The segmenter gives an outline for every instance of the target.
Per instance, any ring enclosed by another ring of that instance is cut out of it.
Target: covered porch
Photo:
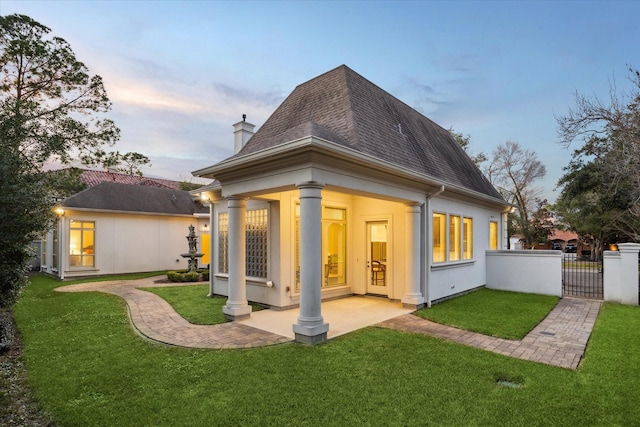
[[[196,174],[218,178],[220,185],[205,194],[212,201],[211,224],[219,224],[219,214],[223,211],[228,243],[226,273],[212,276],[212,293],[219,293],[224,281],[229,298],[223,312],[230,320],[242,320],[252,315],[247,300],[264,301],[271,306],[299,308],[297,318],[292,324],[296,341],[312,344],[326,341],[330,327],[323,314],[323,300],[344,296],[373,294],[384,296],[414,310],[425,304],[426,298],[427,207],[430,194],[439,191],[435,183],[426,183],[380,164],[372,168],[370,159],[347,159],[342,148],[328,141],[310,137],[293,142],[272,155],[269,162],[264,163],[265,156],[247,156],[229,160]],[[254,209],[250,204],[265,206],[269,237],[269,273],[263,282],[247,276],[247,213]],[[220,244],[212,253],[219,254],[222,249]]]

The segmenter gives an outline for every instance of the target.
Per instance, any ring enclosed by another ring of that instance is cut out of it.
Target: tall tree
[[[605,242],[615,239],[617,235],[616,218],[623,215],[630,202],[623,192],[609,192],[607,188],[611,178],[599,162],[593,161],[586,163],[579,161],[572,161],[569,166],[565,168],[566,173],[560,178],[558,185],[562,190],[554,206],[554,210],[559,220],[571,230],[577,233],[582,241],[586,242],[593,249],[591,254],[594,259],[600,258]]]
[[[87,155],[83,159],[83,163],[91,165],[101,165],[106,169],[114,169],[129,175],[135,175],[142,176],[143,174],[140,168],[143,166],[151,166],[150,159],[145,155],[135,152],[128,152],[122,155],[119,151],[111,152],[107,152],[99,150],[101,151]]]
[[[483,152],[473,155],[470,153],[469,148],[471,142],[470,135],[466,135],[466,136],[459,132],[455,132],[453,128],[450,128],[449,131],[452,136],[457,143],[462,147],[469,156],[474,163],[479,167],[488,159],[485,153]]]
[[[29,258],[28,246],[32,239],[45,230],[52,220],[52,201],[47,191],[50,186],[49,175],[40,172],[45,162],[53,160],[68,163],[79,156],[98,152],[105,145],[113,145],[119,137],[119,130],[111,120],[98,118],[112,107],[99,75],[90,75],[86,66],[77,59],[69,44],[62,38],[50,36],[51,29],[24,15],[15,14],[0,17],[0,168],[2,175],[0,194],[0,235],[3,239],[0,251],[0,307],[7,307],[14,303],[21,288],[27,281],[25,271]]]
[[[516,206],[516,212],[512,217],[515,226],[514,231],[521,233],[527,248],[531,247],[538,237],[537,223],[532,222],[533,215],[544,203],[539,199],[540,189],[534,185],[534,181],[546,176],[546,167],[539,161],[535,152],[530,150],[525,150],[516,142],[508,141],[494,149],[492,158],[484,172],[492,183],[500,192],[505,199]]]
[[[572,173],[581,168],[597,169],[606,179],[599,182],[600,194],[615,195],[620,200],[628,200],[627,206],[611,218],[620,233],[635,241],[640,241],[640,72],[629,67],[629,80],[633,86],[628,94],[619,94],[614,86],[611,87],[609,101],[605,102],[598,98],[576,94],[576,105],[564,116],[557,117],[559,139],[561,144],[568,146],[578,139],[583,145],[574,151]],[[570,182],[566,181],[559,183],[565,186]]]

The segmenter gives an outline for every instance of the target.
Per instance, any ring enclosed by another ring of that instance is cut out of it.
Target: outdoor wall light
[[[203,227],[203,231],[208,231],[209,226],[208,224],[204,224]]]
[[[58,206],[54,210],[55,214],[59,216],[59,217],[63,217],[65,214],[65,210],[63,208]]]

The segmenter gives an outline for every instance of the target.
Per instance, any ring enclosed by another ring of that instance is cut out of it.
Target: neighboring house
[[[90,187],[62,201],[57,209],[58,219],[54,228],[47,233],[42,243],[41,270],[62,279],[81,276],[102,275],[187,268],[187,261],[179,255],[188,252],[188,227],[193,224],[199,235],[200,248],[205,254],[201,261],[201,265],[209,264],[209,209],[193,199],[189,192],[171,188],[173,181],[141,178],[105,172],[88,171],[88,176],[95,179],[98,175],[110,178],[101,182],[93,181]],[[135,179],[139,184],[124,184],[116,181]]]
[[[555,249],[564,251],[567,244],[576,246],[579,244],[579,240],[578,235],[574,232],[566,230],[553,229],[551,234],[549,235],[547,245],[545,246],[541,246],[541,248],[546,249],[550,247]]]
[[[113,182],[123,184],[164,188],[179,190],[180,188],[180,182],[166,179],[133,175],[107,170],[83,170],[79,179],[90,187],[97,185],[103,182]]]
[[[196,176],[216,179],[212,184],[195,191],[211,203],[212,243],[211,292],[230,296],[223,312],[231,319],[246,317],[252,312],[247,299],[278,307],[300,306],[299,319],[293,326],[297,341],[312,343],[325,340],[328,327],[321,315],[321,300],[345,296],[372,294],[382,296],[416,308],[486,284],[486,250],[506,248],[506,212],[510,207],[451,136],[450,132],[343,65],[298,86],[254,135],[253,125],[244,121],[235,124],[235,154],[226,160],[192,173]]]
[[[588,256],[591,251],[591,246],[587,243],[583,242],[579,237],[578,234],[572,231],[554,229],[552,233],[549,237],[549,244],[552,249],[555,247],[565,252],[575,253],[579,256]],[[610,250],[616,250],[615,246],[611,246]]]

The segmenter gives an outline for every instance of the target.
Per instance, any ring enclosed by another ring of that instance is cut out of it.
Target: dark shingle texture
[[[236,156],[240,156],[276,146],[289,141],[306,136],[314,136],[329,140],[357,151],[392,163],[401,168],[427,175],[442,182],[457,185],[502,200],[500,195],[484,176],[448,131],[385,91],[364,78],[346,66],[343,65],[298,86],[292,92]]]
[[[64,207],[102,210],[183,215],[191,215],[195,213],[209,213],[208,209],[192,199],[191,195],[186,191],[147,186],[123,184],[111,182],[103,182],[65,199],[62,204]]]

